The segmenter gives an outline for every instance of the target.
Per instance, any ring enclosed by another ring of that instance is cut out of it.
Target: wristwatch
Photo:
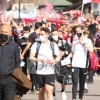
[[[86,45],[86,43],[82,44],[85,45]]]

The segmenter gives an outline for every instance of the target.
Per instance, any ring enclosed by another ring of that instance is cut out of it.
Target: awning
[[[66,0],[48,0],[48,2],[52,4],[54,6],[69,6],[74,4]],[[45,6],[43,1],[45,0],[42,0],[42,1],[36,4],[36,5],[41,6]]]

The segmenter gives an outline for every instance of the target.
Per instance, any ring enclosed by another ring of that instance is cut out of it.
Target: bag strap
[[[86,68],[88,68],[89,58],[89,51],[87,51],[87,55],[86,62]]]
[[[50,41],[50,46],[52,50],[53,58],[55,58],[54,49],[54,43]]]
[[[41,45],[41,42],[37,42],[36,52],[35,57],[37,58],[38,53]]]

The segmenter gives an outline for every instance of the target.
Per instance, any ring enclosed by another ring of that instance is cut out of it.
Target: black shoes
[[[88,89],[84,89],[84,93],[88,93]],[[79,93],[79,91],[76,92]]]

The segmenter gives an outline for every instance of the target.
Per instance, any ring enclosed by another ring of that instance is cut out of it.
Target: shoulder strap
[[[41,45],[41,42],[37,42],[36,52],[35,57],[37,58],[38,53]],[[55,57],[54,52],[54,43],[50,41],[50,46],[52,50],[53,56],[54,57]]]
[[[53,56],[54,57],[55,57],[54,50],[54,43],[50,41],[50,46],[52,50]]]
[[[36,52],[35,57],[37,58],[38,53],[41,45],[41,42],[37,42]]]
[[[87,51],[87,55],[86,62],[86,68],[88,68],[89,58],[89,51]]]

